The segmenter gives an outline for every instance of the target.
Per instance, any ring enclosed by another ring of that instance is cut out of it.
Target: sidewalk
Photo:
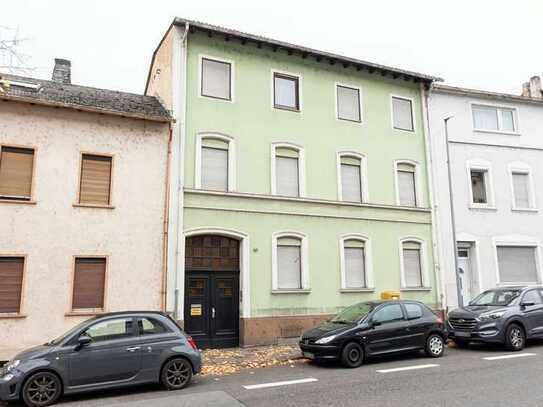
[[[243,370],[256,369],[265,367],[287,365],[294,366],[295,363],[305,363],[306,359],[302,359],[300,350],[297,344],[295,345],[276,345],[245,348],[209,349],[202,351],[203,363],[202,375],[209,376],[215,376],[231,374]]]

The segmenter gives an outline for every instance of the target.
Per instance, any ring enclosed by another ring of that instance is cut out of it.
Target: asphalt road
[[[321,406],[402,406],[440,406],[478,406],[523,406],[543,406],[543,342],[537,342],[527,347],[522,353],[510,353],[501,349],[476,346],[466,350],[448,349],[444,357],[437,359],[428,358],[421,354],[400,356],[371,360],[359,369],[345,369],[335,364],[321,365],[305,363],[290,367],[266,368],[218,378],[208,377],[196,377],[192,385],[181,392],[167,392],[156,386],[83,395],[66,398],[59,405],[63,407],[141,407],[145,406],[162,407],[198,407],[202,406],[225,407],[258,406],[266,407]]]

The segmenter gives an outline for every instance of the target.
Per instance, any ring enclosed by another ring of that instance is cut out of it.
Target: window
[[[516,132],[516,113],[515,109],[490,106],[476,105],[472,105],[473,121],[474,130],[498,131],[501,132]]]
[[[536,258],[537,248],[528,246],[497,246],[497,254],[499,275],[500,283],[538,283],[538,271]]]
[[[411,303],[404,303],[405,308],[407,315],[408,320],[412,320],[420,318],[423,316],[424,312],[422,308],[419,304]]]
[[[165,327],[162,323],[157,320],[153,318],[143,318],[138,320],[138,329],[140,335],[147,335],[160,334],[170,332],[168,328]]]
[[[207,58],[202,58],[201,63],[201,77],[202,75],[201,84],[201,95],[216,98],[228,100],[232,100],[231,91],[231,72],[232,64],[228,62],[220,61]]]
[[[74,276],[73,289],[72,310],[78,310],[95,309],[102,310],[104,306],[105,276],[106,272],[106,258],[76,258]]]
[[[34,150],[32,149],[2,146],[0,150],[0,199],[23,200],[29,201],[31,199],[32,187],[32,181],[34,161]]]
[[[83,154],[82,157],[80,183],[79,203],[89,205],[110,206],[112,157],[99,155]]]
[[[419,288],[423,287],[422,259],[421,252],[421,243],[414,241],[404,241],[402,244],[403,266],[404,288]]]
[[[362,191],[361,158],[346,156],[341,156],[340,159],[341,185],[341,194],[340,198],[342,201],[353,202],[363,202]]]
[[[336,85],[337,111],[337,119],[352,121],[361,122],[360,91],[358,88],[354,88],[338,85]]]
[[[20,311],[22,292],[24,265],[24,257],[0,257],[0,313],[19,313]]]
[[[133,318],[119,318],[117,319],[107,320],[91,326],[85,333],[87,335],[91,338],[93,342],[98,342],[123,339],[133,336]]]
[[[202,142],[201,165],[201,188],[208,190],[227,191],[228,189],[228,143],[221,140],[211,139],[203,139]]]
[[[372,318],[372,322],[377,322],[382,324],[391,322],[400,321],[404,319],[403,313],[400,304],[389,304],[391,305],[386,305],[381,308],[377,311],[375,313]]]
[[[526,172],[513,171],[511,175],[512,177],[514,203],[513,207],[516,209],[529,209],[534,207],[532,200],[530,184],[530,174]]]
[[[351,239],[349,240],[345,240],[343,245],[344,257],[344,288],[348,289],[365,288],[367,287],[366,274],[366,265],[365,242],[360,240]]]
[[[277,239],[277,289],[302,289],[302,274],[301,260],[302,252],[301,248],[302,244],[301,239],[294,237],[281,237]]]
[[[539,304],[543,303],[543,302],[540,295],[540,291],[538,290],[531,290],[527,292],[526,292],[523,297],[522,302],[528,303]]]
[[[413,207],[417,206],[416,174],[416,166],[408,163],[397,163],[396,167],[397,171],[398,197],[398,204],[402,206],[409,206]]]
[[[393,128],[401,130],[414,131],[414,125],[412,105],[412,101],[409,99],[398,97],[393,96],[392,99],[393,123]]]
[[[472,202],[478,204],[488,204],[487,192],[486,181],[488,177],[488,170],[478,170],[472,169],[470,172],[471,176],[472,196]]]
[[[300,196],[300,152],[291,148],[277,147],[275,150],[275,194],[285,196],[297,197]]]
[[[299,91],[299,77],[274,72],[273,74],[274,100],[274,108],[298,111],[300,110]]]

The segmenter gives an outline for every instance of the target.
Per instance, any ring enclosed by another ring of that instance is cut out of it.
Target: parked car
[[[63,395],[95,390],[101,390],[139,384],[160,382],[168,389],[175,390],[184,388],[201,368],[201,357],[200,352],[191,337],[184,334],[178,325],[167,314],[159,312],[124,312],[107,314],[85,321],[58,338],[43,345],[29,349],[17,355],[0,369],[0,400],[7,401],[21,400],[27,405],[33,407],[41,407],[53,404]]]
[[[425,305],[416,301],[398,300],[374,301],[359,303],[345,309],[333,318],[302,334],[299,344],[304,357],[316,360],[340,360],[344,366],[352,368],[359,367],[367,357],[423,349],[429,357],[439,357],[443,355],[447,336],[442,319],[437,316]]]
[[[507,349],[514,351],[522,350],[525,346],[527,339],[535,337],[543,337],[543,287],[536,287],[521,286],[498,288],[485,291],[470,302],[468,306],[451,311],[448,315],[449,336],[455,342],[458,347],[466,347],[471,342],[496,343],[504,344]]]

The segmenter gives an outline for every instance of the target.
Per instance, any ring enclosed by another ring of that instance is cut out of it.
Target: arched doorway
[[[240,252],[239,241],[233,238],[217,235],[199,235],[187,237],[185,245],[185,300],[184,313],[185,331],[193,337],[200,348],[210,348],[239,346],[239,286]]]

